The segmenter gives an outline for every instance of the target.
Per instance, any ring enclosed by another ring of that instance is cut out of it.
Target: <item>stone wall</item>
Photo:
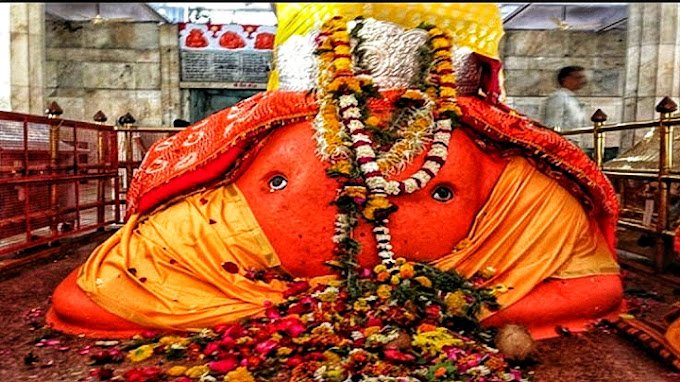
[[[87,22],[65,22],[48,20],[45,27],[46,62],[45,103],[56,101],[64,110],[63,118],[90,121],[97,110],[102,110],[109,118],[108,123],[114,123],[118,117],[129,112],[137,119],[137,124],[143,126],[170,126],[173,120],[180,117],[179,102],[179,70],[170,70],[177,61],[177,37],[176,26],[153,23],[112,23],[94,24]]]
[[[101,110],[110,118],[110,122],[129,111],[144,126],[170,126],[175,118],[188,119],[188,92],[182,92],[179,85],[179,65],[176,26],[153,23],[121,23],[101,24],[66,22],[47,20],[45,28],[46,59],[45,66],[45,104],[56,100],[65,111],[65,118],[84,120],[91,120],[96,111]],[[586,67],[590,82],[578,95],[587,106],[588,115],[600,107],[609,117],[609,122],[620,122],[622,118],[626,51],[626,31],[611,31],[602,33],[548,30],[544,31],[507,31],[501,43],[500,53],[504,63],[506,102],[524,114],[540,120],[543,100],[556,88],[556,72],[562,66],[575,64]]]
[[[10,60],[4,59],[0,61],[0,110],[7,111],[11,111],[11,75]],[[11,53],[10,46],[10,4],[0,3],[0,57],[10,57]]]
[[[602,33],[554,30],[544,31],[507,31],[501,42],[500,53],[504,63],[505,87],[507,96],[506,103],[532,118],[539,119],[543,111],[542,101],[557,88],[556,72],[562,67],[569,65],[579,65],[585,68],[590,82],[576,94],[586,107],[588,117],[600,107],[608,116],[608,122],[616,123],[622,121],[625,72],[626,46],[626,32],[614,30]]]

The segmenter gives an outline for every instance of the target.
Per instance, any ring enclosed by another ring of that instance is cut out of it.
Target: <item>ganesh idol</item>
[[[126,223],[100,246],[55,289],[47,322],[59,331],[96,337],[124,337],[148,329],[192,331],[263,314],[266,304],[284,302],[282,280],[267,282],[246,277],[253,270],[267,270],[318,282],[335,276],[326,264],[333,261],[343,238],[350,237],[358,243],[357,264],[367,269],[399,258],[457,272],[466,277],[487,273],[486,283],[499,288],[499,310],[482,312],[481,324],[496,327],[512,323],[526,326],[536,339],[557,336],[557,327],[580,332],[599,319],[616,317],[623,309],[620,270],[614,253],[618,206],[612,185],[580,149],[556,133],[504,105],[498,46],[503,33],[499,8],[494,4],[373,4],[289,3],[277,5],[278,26],[274,64],[268,90],[212,115],[152,145],[128,191]],[[352,200],[354,211],[340,208],[338,200]]]

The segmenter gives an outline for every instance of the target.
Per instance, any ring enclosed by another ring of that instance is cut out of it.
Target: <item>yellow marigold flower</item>
[[[408,89],[402,96],[402,98],[414,99],[418,100],[423,99],[423,96],[421,92],[416,90],[410,89]]]
[[[441,60],[443,61],[439,61],[435,66],[435,71],[453,70],[453,68],[452,63],[448,60]]]
[[[451,54],[452,53],[448,50],[438,50],[433,55],[435,59],[440,58],[445,58],[450,56]]]
[[[353,309],[356,311],[366,311],[370,309],[370,307],[368,303],[365,299],[361,298],[356,301],[355,301],[353,305]]]
[[[397,285],[399,284],[401,280],[399,276],[397,275],[393,275],[390,279],[390,283],[393,285]]]
[[[402,265],[406,263],[407,262],[405,258],[403,257],[399,257],[395,259],[395,263],[398,265]]]
[[[379,264],[374,267],[373,271],[377,274],[388,271],[387,270],[387,267],[383,264]]]
[[[333,49],[332,45],[331,40],[327,38],[322,41],[320,46],[319,48],[323,50],[331,50]]]
[[[339,70],[345,69],[346,70],[351,68],[351,61],[349,58],[343,57],[337,57],[333,62],[335,68]]]
[[[367,125],[376,126],[376,127],[380,125],[380,119],[374,116],[371,116],[365,120]]]
[[[432,87],[428,87],[426,90],[427,95],[431,98],[436,98],[437,96],[437,92],[436,88]]]
[[[323,354],[328,362],[331,364],[338,364],[342,362],[342,358],[336,353],[332,351],[326,350]]]
[[[189,344],[189,339],[180,337],[178,336],[164,336],[159,340],[159,344],[162,345],[169,346],[175,344],[182,346],[185,346]]]
[[[190,368],[185,372],[185,376],[196,379],[200,378],[203,375],[209,373],[210,369],[207,365],[198,365],[200,366],[195,366]]]
[[[128,353],[127,358],[134,362],[138,362],[146,359],[152,356],[154,351],[154,345],[147,344],[139,347],[135,349]]]
[[[385,284],[381,284],[377,289],[376,291],[376,295],[381,299],[386,300],[390,298],[391,296],[391,287]]]
[[[454,74],[444,74],[446,75],[442,75],[440,79],[442,83],[443,82],[450,83],[455,83],[456,79]]]
[[[422,348],[425,353],[432,355],[440,353],[445,346],[459,346],[463,344],[463,341],[452,336],[446,328],[438,327],[435,330],[431,331],[417,333],[413,337],[412,345],[416,347]]]
[[[451,42],[446,38],[441,36],[439,37],[435,37],[431,42],[433,49],[446,48],[450,48],[451,46]]]
[[[227,373],[224,378],[224,382],[256,382],[255,378],[252,375],[245,367],[239,367],[234,370]]]
[[[168,376],[176,377],[184,375],[184,374],[188,368],[184,366],[177,365],[172,367],[165,372]]]
[[[343,369],[338,367],[333,367],[335,368],[329,369],[324,373],[325,380],[334,381],[340,381],[343,376]]]
[[[335,47],[334,46],[334,50],[335,54],[340,55],[349,55],[351,54],[350,47],[347,45],[339,45]]]
[[[419,276],[414,278],[414,280],[418,282],[422,285],[428,288],[430,288],[432,287],[432,283],[430,279],[424,276]]]
[[[284,357],[292,353],[293,350],[291,348],[283,346],[285,347],[283,347],[278,348],[276,354],[280,357]]]
[[[485,279],[488,279],[492,277],[496,274],[497,270],[493,267],[489,266],[487,267],[486,267],[481,271],[480,272],[481,277]]]
[[[389,277],[390,275],[388,272],[384,271],[379,273],[378,274],[376,277],[377,281],[382,282],[386,281]]]
[[[332,39],[336,40],[337,41],[349,41],[350,37],[348,32],[346,31],[340,30],[342,31],[337,31],[332,34]]]
[[[349,196],[354,197],[365,197],[367,192],[367,191],[366,187],[360,186],[345,186],[344,189],[344,193]]]
[[[379,326],[369,326],[371,327],[367,327],[364,331],[364,336],[367,337],[371,336],[371,335],[379,333],[381,329]]]
[[[428,31],[428,32],[430,36],[435,36],[443,34],[444,32],[440,29],[436,27],[432,28]]]
[[[389,201],[385,196],[380,196],[370,195],[368,199],[367,203],[362,212],[364,217],[369,220],[375,220],[375,211],[380,210],[387,209],[393,205]]]
[[[447,309],[450,314],[456,315],[460,315],[464,313],[464,309],[466,304],[465,296],[463,292],[459,290],[459,291],[448,293],[445,298],[445,302],[447,306]]]
[[[415,274],[415,271],[412,264],[408,263],[401,265],[400,269],[399,276],[404,279],[408,279],[412,278]]]
[[[443,97],[456,97],[456,91],[454,88],[448,87],[442,87],[440,91],[440,96]]]

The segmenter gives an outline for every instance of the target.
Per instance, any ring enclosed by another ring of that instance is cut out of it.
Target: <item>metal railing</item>
[[[673,256],[673,239],[675,235],[669,221],[669,203],[671,183],[680,181],[680,172],[672,170],[673,150],[673,127],[680,125],[680,118],[671,116],[677,109],[677,105],[668,97],[664,97],[657,105],[655,109],[659,114],[659,118],[647,121],[629,122],[605,125],[607,115],[599,109],[590,117],[594,127],[585,127],[559,133],[565,136],[587,134],[593,134],[593,140],[594,146],[593,159],[604,174],[608,176],[617,189],[621,206],[621,217],[618,223],[618,227],[653,235],[655,242],[655,252],[653,261],[655,270],[661,272],[665,271]],[[603,160],[605,148],[605,134],[609,132],[642,129],[655,129],[659,136],[659,144],[658,149],[659,155],[658,166],[654,168],[631,170],[627,169],[609,170],[603,167]],[[626,189],[623,181],[629,179],[641,180],[649,182],[655,182],[659,186],[653,196],[654,204],[651,223],[628,217],[630,210],[626,208]]]
[[[146,149],[137,150],[135,145],[143,138],[150,144],[156,140],[182,130],[178,128],[155,128],[134,126],[135,120],[129,113],[119,119],[120,126],[106,125],[107,117],[101,110],[94,114],[94,123],[60,119],[64,111],[54,101],[46,110],[46,117],[10,112],[0,112],[0,262],[10,259],[28,249],[57,242],[63,238],[100,230],[123,223],[126,191],[134,172],[141,164]]]
[[[114,127],[101,124],[61,119],[62,110],[56,103],[52,103],[47,110],[47,117],[0,111],[0,260],[25,249],[54,242],[63,237],[103,228],[120,220],[118,193],[118,162]]]

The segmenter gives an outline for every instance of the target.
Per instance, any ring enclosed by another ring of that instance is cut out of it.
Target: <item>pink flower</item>
[[[259,354],[265,355],[272,351],[279,344],[278,341],[272,340],[274,339],[270,339],[256,345],[255,348],[256,352],[261,353]]]
[[[217,353],[220,349],[220,344],[217,342],[211,342],[209,343],[208,343],[203,351],[203,354],[209,356]]]
[[[145,330],[140,333],[140,334],[143,338],[148,339],[154,338],[155,337],[159,335],[159,332],[154,330]]]
[[[217,361],[213,361],[208,363],[208,367],[213,371],[222,374],[224,374],[235,369],[240,365],[235,357],[231,357],[229,358]]]

